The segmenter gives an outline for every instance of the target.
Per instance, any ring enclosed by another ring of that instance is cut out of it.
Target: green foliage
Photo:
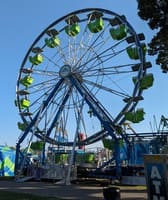
[[[149,26],[152,30],[156,28],[157,31],[155,35],[149,44],[149,55],[155,55],[157,56],[156,60],[156,64],[161,66],[162,72],[167,73],[168,71],[168,13],[168,1],[166,0],[159,1],[157,0],[137,0],[138,4],[138,15],[139,15],[141,19],[146,20]]]

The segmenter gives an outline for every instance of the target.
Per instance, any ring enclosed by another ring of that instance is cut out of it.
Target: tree
[[[168,73],[168,0],[137,0],[138,4],[138,15],[139,15],[141,19],[146,20],[149,26],[152,30],[156,29],[156,33],[148,45],[149,46],[149,50],[148,51],[149,55],[156,55],[156,64],[160,65],[161,68],[164,73]]]

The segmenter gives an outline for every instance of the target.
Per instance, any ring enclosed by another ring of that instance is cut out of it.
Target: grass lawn
[[[43,197],[35,195],[28,194],[18,193],[6,191],[1,191],[0,189],[0,199],[5,200],[61,200],[55,197]]]

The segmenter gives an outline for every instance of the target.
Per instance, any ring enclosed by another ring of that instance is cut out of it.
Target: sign
[[[167,163],[168,156],[166,155],[146,155],[144,158],[145,170],[146,178],[148,193],[148,198],[151,200],[167,200],[168,198],[168,161]]]

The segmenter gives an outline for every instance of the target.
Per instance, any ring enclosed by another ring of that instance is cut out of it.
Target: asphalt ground
[[[51,182],[46,182],[42,181],[38,182],[33,181],[23,182],[17,182],[13,180],[0,180],[0,190],[9,191],[20,193],[26,193],[38,195],[43,196],[56,197],[68,200],[102,200],[104,199],[103,194],[103,189],[104,187],[100,185],[85,183],[80,183],[68,185],[61,185]],[[122,200],[145,200],[147,199],[147,195],[146,191],[144,187],[136,186],[120,186],[120,195]]]

